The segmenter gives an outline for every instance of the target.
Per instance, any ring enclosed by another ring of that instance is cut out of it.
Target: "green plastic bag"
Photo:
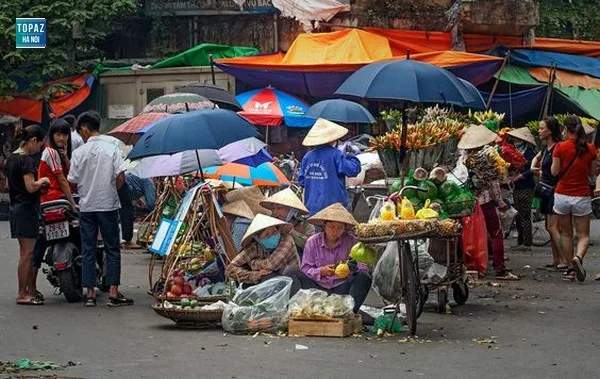
[[[355,261],[364,263],[368,265],[374,265],[377,261],[377,253],[372,247],[368,246],[361,242],[359,242],[352,247],[350,254],[350,258],[354,259]]]

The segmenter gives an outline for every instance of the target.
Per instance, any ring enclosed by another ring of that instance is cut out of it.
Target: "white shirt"
[[[84,145],[84,142],[81,136],[75,131],[71,131],[71,143],[72,151],[74,151],[78,148]]]
[[[79,207],[82,212],[98,212],[113,211],[120,208],[120,204],[116,184],[116,177],[124,171],[124,161],[117,146],[101,136],[89,137],[88,142],[72,153],[71,166],[67,180],[77,184],[80,197]]]

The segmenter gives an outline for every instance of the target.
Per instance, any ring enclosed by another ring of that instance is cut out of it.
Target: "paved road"
[[[451,315],[434,313],[435,304],[429,304],[419,322],[419,339],[407,342],[400,336],[381,340],[365,337],[340,339],[251,337],[226,335],[221,331],[190,331],[173,329],[169,321],[158,316],[150,309],[151,299],[146,295],[148,255],[127,253],[123,257],[123,291],[135,299],[137,305],[129,308],[109,309],[104,306],[86,310],[81,304],[67,304],[61,296],[52,296],[50,286],[40,279],[40,288],[48,297],[44,307],[15,306],[17,249],[15,241],[6,239],[8,228],[7,223],[0,223],[0,253],[3,258],[0,270],[3,285],[0,290],[0,362],[25,358],[63,362],[81,362],[79,366],[68,368],[59,374],[70,377],[101,378],[271,378],[275,377],[308,378],[424,377],[429,378],[523,378],[546,377],[588,378],[597,377],[600,370],[600,284],[589,279],[583,284],[562,282],[558,274],[536,271],[532,269],[547,262],[547,252],[540,250],[533,254],[509,255],[515,272],[524,276],[522,281],[497,287],[487,286],[472,289],[471,298],[465,306],[453,307]],[[600,270],[599,245],[592,250],[585,264],[592,274]],[[296,343],[307,346],[309,350],[295,350]],[[474,339],[493,341],[478,343]]]

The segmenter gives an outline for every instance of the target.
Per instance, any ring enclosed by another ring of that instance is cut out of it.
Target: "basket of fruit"
[[[183,298],[179,301],[165,301],[153,305],[153,310],[158,314],[175,322],[180,327],[185,327],[206,328],[220,324],[225,302],[213,303],[208,303],[193,299]]]

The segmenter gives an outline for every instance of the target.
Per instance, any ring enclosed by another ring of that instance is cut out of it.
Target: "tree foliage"
[[[139,8],[138,0],[0,0],[0,88],[0,96],[8,96],[18,89],[18,80],[26,80],[29,84],[27,92],[35,92],[42,86],[44,79],[57,78],[81,70],[75,59],[86,59],[101,58],[103,53],[97,46],[111,33],[118,31],[120,23],[126,21],[128,16],[133,15]],[[41,17],[46,18],[47,30],[47,47],[43,49],[15,49],[15,22],[17,17]],[[82,32],[79,38],[73,39],[73,27],[78,28],[78,24]],[[49,88],[45,95],[50,95],[58,88]]]
[[[589,40],[600,40],[600,9],[598,0],[540,0],[540,23],[536,30],[536,36],[544,37]]]

